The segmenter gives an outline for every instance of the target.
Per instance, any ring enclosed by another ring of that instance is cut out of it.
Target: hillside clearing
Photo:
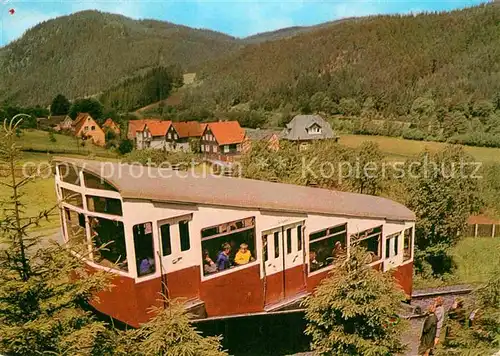
[[[353,135],[341,135],[339,142],[341,144],[353,148],[360,146],[362,142],[371,141],[378,144],[382,152],[386,155],[388,159],[395,161],[403,161],[409,158],[413,158],[426,149],[433,152],[443,149],[448,144],[444,143],[425,141],[417,141],[391,137],[379,136]],[[500,148],[476,147],[464,146],[465,151],[481,162],[500,162]]]

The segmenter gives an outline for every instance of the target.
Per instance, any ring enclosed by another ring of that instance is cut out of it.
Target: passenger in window
[[[337,241],[334,246],[334,248],[332,252],[332,256],[334,260],[335,260],[341,257],[345,254],[342,245],[343,244],[339,241]]]
[[[204,273],[205,275],[210,274],[217,272],[217,267],[216,265],[210,257],[209,254],[208,250],[204,250],[203,255],[203,263]]]
[[[311,272],[312,272],[320,268],[321,267],[320,263],[316,260],[317,256],[316,251],[312,250],[309,253],[310,268]]]
[[[236,265],[243,265],[247,264],[251,261],[254,261],[254,259],[251,254],[251,253],[248,248],[248,244],[244,243],[242,243],[237,253],[236,254],[235,259],[234,261]]]
[[[216,262],[216,266],[218,271],[222,271],[230,268],[230,262],[229,257],[231,250],[231,245],[228,243],[224,243],[222,247],[222,251],[220,251],[217,257]]]
[[[153,272],[154,272],[154,266],[155,264],[153,259],[151,258],[145,257],[140,260],[139,271],[139,275],[141,276],[149,274]]]

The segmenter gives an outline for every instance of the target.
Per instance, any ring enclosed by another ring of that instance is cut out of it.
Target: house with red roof
[[[243,142],[245,141],[245,130],[241,127],[237,121],[220,121],[218,122],[208,123],[203,132],[200,144],[201,144],[201,152],[211,158],[219,159],[225,161],[231,161],[237,156],[241,155]]]
[[[105,146],[105,133],[93,118],[87,113],[79,113],[73,123],[74,135],[83,139],[84,140],[89,140],[93,143],[99,146]]]
[[[170,121],[160,121],[152,120],[144,123],[141,127],[137,129],[136,134],[136,141],[135,139],[137,149],[158,149],[167,150],[165,137],[171,126],[172,122]]]
[[[190,121],[186,122],[173,122],[166,136],[166,144],[167,150],[179,151],[183,151],[187,152],[191,151],[190,142],[191,139],[200,139],[205,129],[207,124],[203,124],[196,121]]]
[[[160,121],[160,119],[150,118],[146,118],[148,119],[130,120],[128,123],[127,138],[130,140],[135,140],[137,131],[142,130],[145,124],[152,121]]]
[[[105,130],[114,132],[116,136],[119,136],[121,131],[119,125],[116,123],[110,118],[107,118],[103,125],[103,129]]]

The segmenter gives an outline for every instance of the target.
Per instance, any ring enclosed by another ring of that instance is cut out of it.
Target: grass
[[[416,156],[421,152],[426,149],[430,151],[437,151],[444,148],[446,145],[445,143],[424,141],[417,141],[391,137],[379,136],[353,135],[341,135],[339,142],[343,145],[354,148],[359,147],[363,141],[372,141],[378,143],[381,150],[390,160],[397,161],[405,160]],[[483,162],[500,162],[500,148],[476,147],[464,146],[465,151],[471,155],[477,160]]]
[[[59,154],[82,154],[87,155],[91,154],[105,156],[110,156],[110,152],[104,148],[96,146],[90,143],[86,143],[84,147],[81,146],[81,140],[79,140],[79,145],[74,137],[67,135],[58,134],[54,133],[55,142],[50,141],[48,132],[39,130],[33,130],[24,130],[21,135],[17,140],[17,143],[22,146],[23,151],[49,152]]]
[[[456,265],[456,269],[451,274],[442,279],[422,279],[417,276],[414,280],[414,288],[430,288],[458,284],[479,284],[484,283],[500,264],[500,238],[470,238],[465,238],[458,243],[452,250],[451,254]]]

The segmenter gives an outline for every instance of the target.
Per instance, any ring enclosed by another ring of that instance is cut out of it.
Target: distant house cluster
[[[277,151],[280,147],[280,140],[285,140],[297,143],[300,149],[306,149],[309,143],[318,140],[338,140],[329,123],[320,116],[316,115],[299,115],[294,117],[284,130],[243,129],[237,121],[222,121],[207,123],[200,123],[196,121],[180,122],[175,122],[151,118],[129,121],[127,137],[135,142],[136,149],[160,149],[166,151],[180,151],[189,152],[193,150],[191,139],[199,140],[199,150],[207,157],[228,161],[242,154],[250,151],[252,142],[267,141],[270,149]]]
[[[252,142],[267,142],[269,149],[276,151],[280,149],[280,141],[287,141],[296,143],[301,150],[306,149],[310,143],[319,140],[331,140],[338,141],[338,137],[332,129],[330,124],[319,115],[297,115],[289,122],[283,130],[261,129],[247,129],[245,142],[243,146],[243,152],[248,152],[251,148]]]
[[[245,130],[241,127],[237,121],[223,121],[208,123],[200,123],[196,121],[180,122],[176,122],[153,119],[143,119],[129,121],[128,138],[134,140],[136,149],[159,149],[167,151],[180,151],[189,152],[193,151],[193,140],[198,141],[200,152],[211,158],[225,160],[240,155],[242,151],[242,146],[245,140]]]
[[[37,119],[38,128],[46,130],[53,130],[57,132],[65,132],[84,140],[88,140],[94,144],[100,146],[105,146],[106,142],[105,130],[112,130],[118,137],[120,134],[120,127],[109,117],[105,122],[102,129],[89,113],[79,113],[75,120],[73,120],[67,115],[55,116],[51,116],[48,118],[43,118]]]

